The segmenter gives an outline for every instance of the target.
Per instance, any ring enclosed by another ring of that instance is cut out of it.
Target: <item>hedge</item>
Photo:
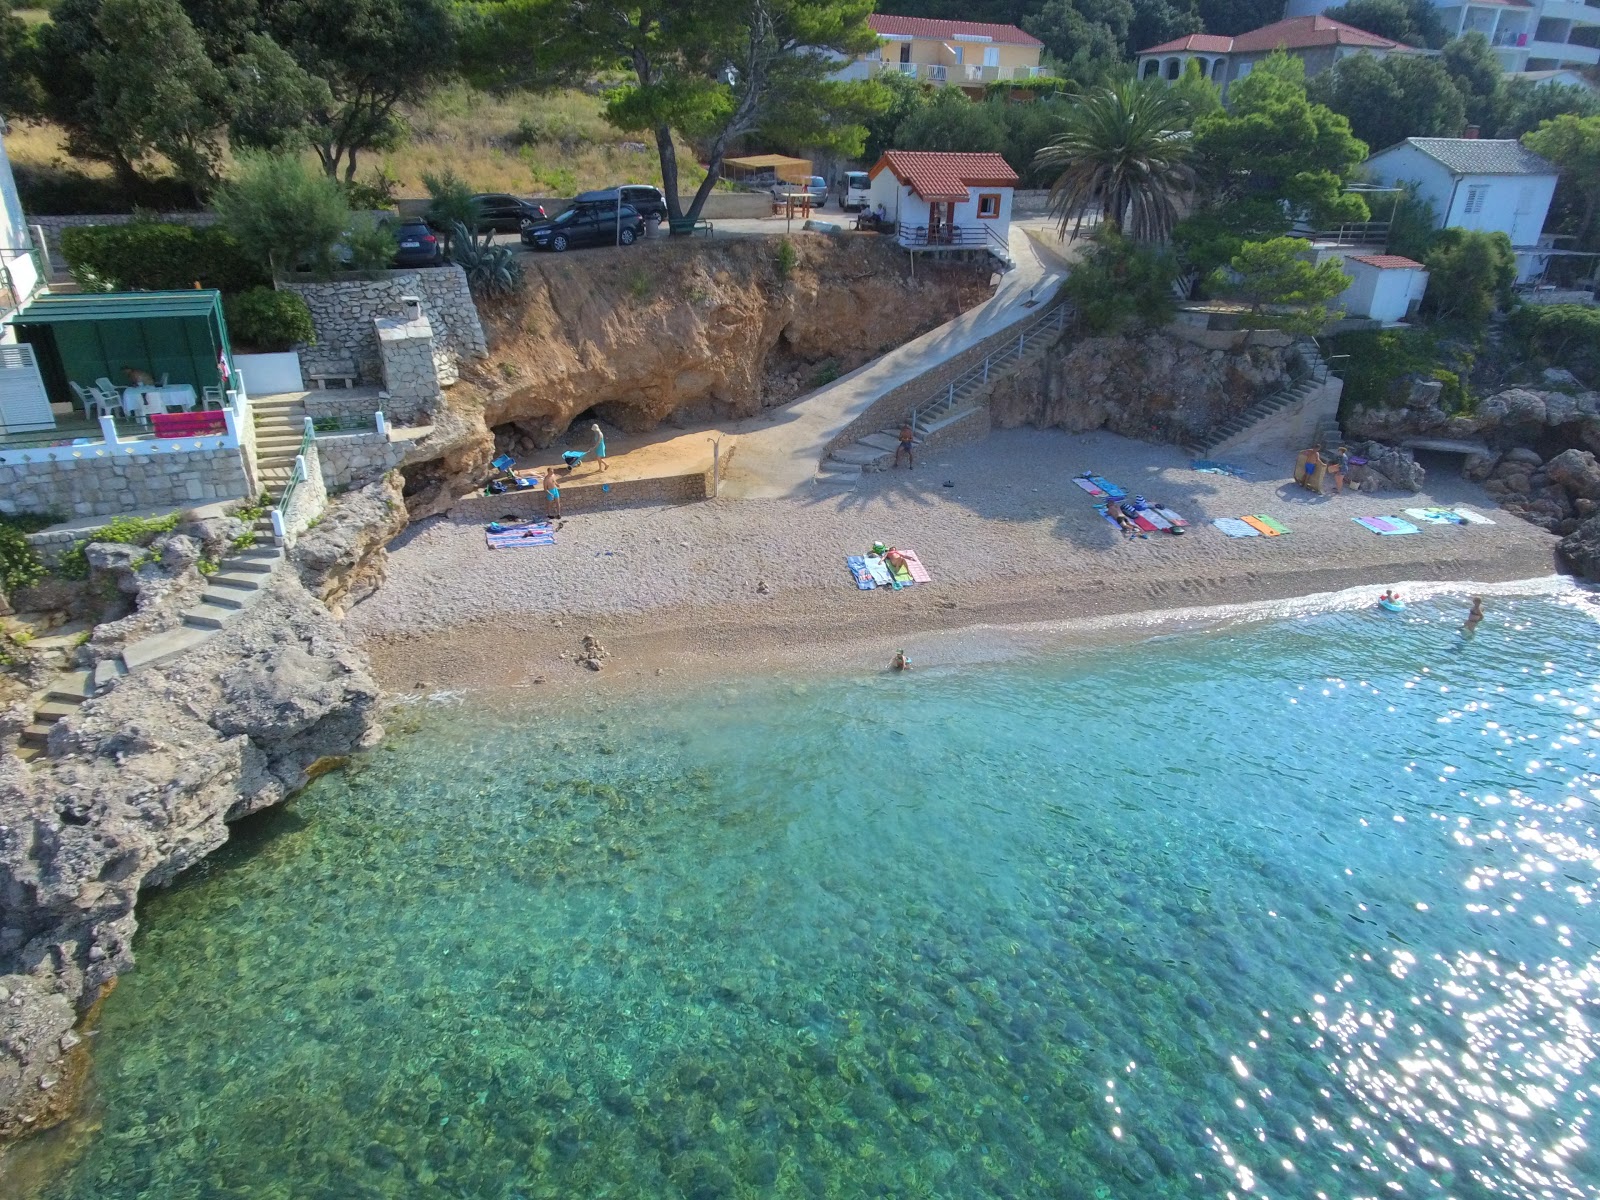
[[[245,346],[260,352],[286,351],[298,343],[312,343],[315,339],[313,320],[309,309],[300,295],[291,291],[276,291],[267,287],[257,287],[238,295],[224,297],[225,315],[232,340],[239,346]]]
[[[264,265],[222,229],[139,220],[127,224],[70,227],[62,231],[61,248],[73,277],[84,290],[185,290],[196,284],[234,294],[270,282]]]

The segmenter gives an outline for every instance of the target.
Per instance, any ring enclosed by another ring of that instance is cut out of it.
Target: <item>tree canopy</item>
[[[1445,44],[1446,32],[1432,0],[1348,0],[1344,5],[1324,10],[1325,16],[1371,33],[1421,49],[1436,49]]]
[[[1486,136],[1492,136],[1496,118],[1496,104],[1502,77],[1502,69],[1498,58],[1482,33],[1474,32],[1446,43],[1439,60],[1462,98],[1467,122],[1477,125]]]
[[[1243,301],[1251,306],[1251,328],[1277,328],[1312,334],[1320,332],[1331,316],[1328,305],[1350,285],[1352,279],[1343,272],[1339,259],[1331,259],[1319,264],[1312,261],[1310,244],[1304,240],[1281,236],[1261,242],[1245,242],[1225,270],[1220,270],[1213,276],[1210,286],[1213,292]]]
[[[1591,248],[1600,232],[1596,225],[1600,209],[1600,115],[1582,117],[1564,114],[1542,123],[1538,129],[1523,136],[1524,145],[1553,162],[1559,170],[1558,198],[1572,214],[1571,232],[1583,248]]]
[[[1340,60],[1334,67],[1308,81],[1307,96],[1348,118],[1352,134],[1373,149],[1389,147],[1411,136],[1458,136],[1465,120],[1465,104],[1449,73],[1438,60],[1414,55],[1391,55],[1383,57],[1362,53]]]
[[[1460,319],[1477,324],[1484,322],[1498,306],[1508,303],[1517,272],[1515,256],[1508,236],[1502,232],[1471,231],[1453,227],[1440,231],[1424,262],[1430,274],[1424,304],[1439,317]]]

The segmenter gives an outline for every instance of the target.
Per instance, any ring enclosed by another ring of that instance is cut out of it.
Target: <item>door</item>
[[[0,345],[0,434],[55,429],[55,419],[32,345]]]
[[[899,61],[903,64],[911,62],[911,45],[908,43],[902,43],[900,47]]]

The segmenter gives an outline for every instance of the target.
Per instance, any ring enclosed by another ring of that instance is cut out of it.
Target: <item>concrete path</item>
[[[999,289],[987,302],[788,405],[776,413],[754,418],[727,430],[737,438],[737,446],[722,479],[721,496],[758,499],[791,496],[810,488],[829,441],[887,391],[910,381],[979,342],[1038,311],[1029,301],[1047,301],[1066,274],[1058,261],[1046,261],[1021,227],[1014,224],[1009,231],[1010,252],[1017,266],[1002,275]]]

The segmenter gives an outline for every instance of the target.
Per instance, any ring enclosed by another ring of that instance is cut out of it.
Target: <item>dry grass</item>
[[[515,93],[499,97],[460,84],[443,90],[405,115],[412,134],[401,148],[381,155],[363,154],[357,178],[369,181],[379,169],[396,181],[398,197],[426,197],[423,174],[452,170],[476,191],[503,191],[521,195],[563,196],[620,182],[660,183],[659,163],[653,141],[618,131],[603,120],[601,98],[576,90],[547,95]],[[16,121],[6,139],[7,154],[16,165],[44,167],[58,161],[92,177],[109,177],[106,165],[67,158],[62,131],[55,124]],[[704,176],[690,147],[679,143],[681,186],[692,190]],[[644,149],[623,149],[627,142]]]
[[[12,15],[19,17],[26,25],[42,25],[50,19],[50,13],[47,9],[39,8],[12,9]]]

